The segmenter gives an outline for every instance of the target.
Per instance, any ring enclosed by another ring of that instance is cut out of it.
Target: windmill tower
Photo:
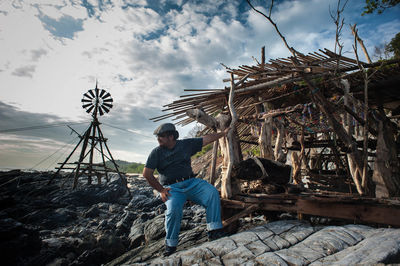
[[[125,180],[119,171],[118,167],[114,160],[107,144],[107,140],[104,136],[100,127],[100,123],[98,120],[98,115],[101,116],[109,112],[112,107],[113,100],[110,93],[102,89],[98,89],[96,81],[96,87],[83,94],[82,102],[82,106],[93,118],[88,128],[83,135],[80,135],[75,131],[79,136],[80,140],[73,150],[66,159],[60,166],[56,168],[57,172],[53,175],[49,182],[49,185],[56,175],[63,169],[72,171],[71,175],[74,177],[73,188],[76,188],[78,184],[78,179],[83,176],[87,176],[88,180],[88,184],[92,184],[92,178],[97,176],[98,184],[101,184],[101,179],[103,175],[106,179],[108,183],[109,180],[108,175],[109,172],[117,172],[120,177]],[[81,149],[78,161],[74,162],[69,162],[70,159],[80,145]],[[101,163],[94,163],[94,155],[97,151],[101,156]],[[114,165],[115,170],[111,169],[106,166],[106,158]]]

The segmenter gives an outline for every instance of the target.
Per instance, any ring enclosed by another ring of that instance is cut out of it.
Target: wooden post
[[[347,158],[349,167],[349,171],[359,193],[359,194],[363,194],[363,189],[361,185],[361,180],[360,182],[361,176],[360,171],[358,171],[355,163],[352,156],[349,154],[347,154]],[[344,105],[348,107],[351,111],[353,103],[351,102],[350,104],[350,85],[348,81],[346,80],[341,80],[341,82],[344,92]],[[350,115],[346,111],[345,115],[344,122],[345,120],[344,127],[348,135],[351,136],[354,134],[354,127],[352,123],[352,119]]]
[[[358,33],[358,29],[356,29],[356,24],[352,25],[354,26],[350,26],[350,27],[355,38],[357,40],[361,47],[367,60],[370,65],[372,62],[367,51],[362,39],[359,37]]]
[[[379,131],[376,150],[376,159],[375,159],[373,176],[372,178],[376,186],[375,193],[377,198],[381,198],[396,197],[400,196],[400,169],[399,162],[397,156],[397,152],[396,145],[394,139],[394,135],[391,127],[390,122],[384,115],[385,115],[383,110],[380,110],[380,113],[383,118],[379,123]]]
[[[275,145],[274,156],[276,161],[278,161],[284,163],[286,162],[286,155],[283,151],[282,148],[284,141],[285,132],[284,131],[284,125],[279,121],[275,120],[275,127],[277,130],[277,135]]]
[[[231,121],[230,126],[231,130],[229,131],[227,136],[228,142],[228,151],[229,160],[227,170],[225,174],[222,178],[221,187],[221,198],[229,198],[232,196],[231,179],[231,174],[233,165],[235,162],[235,153],[233,144],[234,136],[234,131],[235,125],[237,121],[237,116],[234,105],[234,97],[235,93],[234,91],[235,87],[234,82],[234,76],[235,75],[231,74],[231,85],[228,104],[230,110],[231,116]]]
[[[214,185],[216,177],[216,165],[218,149],[218,143],[216,140],[213,144],[212,157],[210,173],[210,184],[213,185]]]
[[[79,175],[80,175],[79,170],[80,172],[80,166],[83,161],[85,157],[85,153],[88,143],[90,132],[93,126],[94,126],[92,122],[91,124],[87,130],[84,135],[84,140],[78,163],[74,174],[74,178],[73,189],[74,189],[77,187]]]
[[[271,145],[272,135],[272,117],[269,117],[265,119],[265,120],[262,124],[259,140],[260,152],[260,157],[273,160],[274,158],[274,153],[272,149],[272,143]]]

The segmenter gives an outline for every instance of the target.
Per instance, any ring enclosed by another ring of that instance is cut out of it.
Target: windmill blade
[[[97,85],[95,89],[96,98],[100,97],[99,96],[99,88],[98,90]]]
[[[111,110],[109,109],[104,106],[102,106],[103,110],[107,113]]]
[[[112,104],[106,103],[103,102],[103,106],[108,106],[106,107],[111,108],[114,106]]]
[[[99,97],[103,98],[101,97],[107,92],[103,89],[102,89],[99,96]]]
[[[89,94],[88,96],[88,93],[84,93],[84,97],[86,97],[90,99],[93,99],[93,96],[92,98]]]
[[[86,111],[88,113],[89,113],[93,110],[94,106],[95,105],[90,106]]]
[[[88,94],[89,92],[93,99],[95,97],[95,93],[94,95],[93,90],[89,90],[88,92]]]
[[[107,99],[103,99],[103,102],[113,102],[113,99],[111,98]]]
[[[91,103],[88,104],[83,104],[82,107],[86,109],[87,107],[92,106],[94,105]]]
[[[104,99],[110,97],[111,95],[112,94],[108,93],[102,97]]]
[[[90,99],[82,99],[81,102],[90,102],[91,104],[92,100]]]
[[[100,114],[100,116],[104,115],[104,111],[103,113],[102,108],[98,107],[98,110]]]

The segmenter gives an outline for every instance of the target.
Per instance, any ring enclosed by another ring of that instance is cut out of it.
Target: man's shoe
[[[176,247],[173,247],[166,245],[165,250],[163,254],[165,256],[169,256],[175,252],[176,251]]]
[[[227,236],[228,234],[221,229],[215,229],[217,230],[212,230],[208,232],[208,240],[211,241]]]

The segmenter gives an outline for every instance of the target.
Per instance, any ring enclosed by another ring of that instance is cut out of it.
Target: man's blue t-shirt
[[[189,139],[177,140],[175,146],[171,150],[165,147],[161,147],[159,146],[153,149],[148,158],[145,165],[146,168],[157,169],[160,175],[159,182],[164,185],[172,182],[178,179],[182,178],[186,178],[193,175],[191,164],[191,156],[202,150],[203,138],[190,138]]]

